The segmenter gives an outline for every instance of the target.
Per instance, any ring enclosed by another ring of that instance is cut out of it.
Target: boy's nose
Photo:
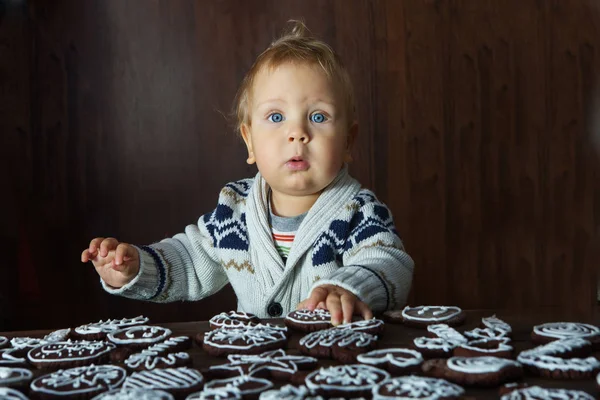
[[[298,127],[293,128],[290,132],[288,137],[288,141],[291,142],[298,141],[305,144],[309,142],[310,140],[309,134],[307,132],[303,127],[298,126]]]

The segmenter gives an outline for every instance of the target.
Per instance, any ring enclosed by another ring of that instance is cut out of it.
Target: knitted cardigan
[[[285,264],[276,250],[268,220],[268,185],[259,172],[254,178],[229,183],[221,190],[217,206],[213,211],[202,216],[196,225],[188,225],[184,232],[151,245],[139,247],[140,267],[138,275],[126,285],[117,289],[101,283],[107,292],[131,298],[159,302],[202,299],[220,290],[229,282],[237,295],[238,310],[253,313],[260,317],[274,316],[266,311],[273,303],[280,303],[280,312],[284,315],[295,309],[297,304],[306,298],[314,287],[325,284],[334,284],[346,289],[368,304],[374,312],[398,308],[405,303],[411,285],[414,265],[413,261],[405,251],[394,225],[390,211],[371,191],[361,188],[359,183],[349,175],[345,166],[330,185],[324,190],[301,223]]]

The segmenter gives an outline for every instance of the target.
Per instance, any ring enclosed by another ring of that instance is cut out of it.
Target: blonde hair
[[[286,63],[302,63],[312,65],[319,65],[330,80],[339,86],[342,98],[345,103],[346,118],[350,127],[355,119],[355,104],[352,84],[349,75],[340,58],[328,44],[314,37],[302,21],[290,20],[291,29],[286,32],[259,55],[252,66],[243,79],[235,98],[232,112],[232,116],[235,120],[235,128],[239,134],[242,124],[251,124],[249,113],[252,87],[257,74],[265,67],[272,69]]]

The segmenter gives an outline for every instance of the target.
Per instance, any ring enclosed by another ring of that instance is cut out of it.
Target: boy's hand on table
[[[138,273],[140,264],[139,255],[137,249],[132,245],[125,243],[120,243],[114,238],[95,238],[90,243],[89,247],[82,252],[81,261],[85,263],[91,260],[97,272],[105,283],[114,288],[119,288],[130,282]]]
[[[298,304],[297,309],[307,309],[312,311],[316,308],[326,308],[331,314],[331,321],[334,326],[344,323],[348,323],[352,321],[353,314],[362,315],[364,319],[373,319],[373,313],[367,304],[361,301],[351,292],[341,287],[334,285],[327,284],[314,288],[307,299]]]

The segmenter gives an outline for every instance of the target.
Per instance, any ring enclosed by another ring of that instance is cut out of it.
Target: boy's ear
[[[248,152],[247,164],[252,164],[256,161],[254,156],[251,137],[251,133],[248,125],[244,123],[244,124],[241,125],[240,129],[242,137],[246,145]]]
[[[349,163],[353,161],[353,159],[351,153],[356,137],[358,133],[358,124],[355,120],[350,127],[348,131],[348,133],[346,143],[346,153],[344,159],[344,163]]]

